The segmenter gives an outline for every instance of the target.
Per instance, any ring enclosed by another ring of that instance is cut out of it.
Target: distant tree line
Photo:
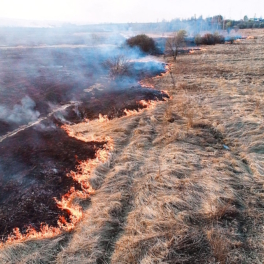
[[[197,18],[195,16],[189,19],[174,19],[170,21],[163,20],[163,21],[155,23],[131,23],[127,24],[127,29],[134,31],[157,32],[175,32],[184,29],[195,35],[197,33],[204,31],[209,31],[213,32],[221,30],[232,30],[232,29],[236,30],[246,28],[264,28],[264,20],[261,18],[254,18],[250,19],[245,16],[244,19],[238,20],[234,20],[226,19],[221,15],[205,18],[201,16]]]
[[[163,20],[159,22],[145,23],[121,23],[117,24],[113,23],[107,23],[92,25],[85,25],[81,26],[73,25],[65,25],[68,31],[70,27],[76,32],[80,31],[81,32],[85,31],[88,32],[104,32],[123,31],[146,32],[176,32],[182,29],[187,31],[193,35],[197,34],[203,31],[209,31],[213,32],[221,30],[226,30],[248,28],[264,28],[264,20],[261,18],[249,18],[246,16],[240,20],[236,20],[226,19],[221,15],[217,15],[210,17],[204,18],[201,16],[198,17],[194,16],[188,19],[181,19],[177,18],[169,21]]]

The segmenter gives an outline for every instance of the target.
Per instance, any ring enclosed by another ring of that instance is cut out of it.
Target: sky
[[[127,22],[155,22],[165,20],[169,21],[175,18],[189,18],[195,15],[198,17],[201,15],[205,17],[221,14],[227,19],[241,19],[246,15],[250,18],[255,16],[264,18],[264,0],[222,0],[220,1],[206,0],[127,0],[0,0],[0,18],[24,19],[29,20],[56,21],[78,23],[101,23],[110,22],[114,23]]]

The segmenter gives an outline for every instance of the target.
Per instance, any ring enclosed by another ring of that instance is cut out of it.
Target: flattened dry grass
[[[207,47],[207,51],[179,57],[177,63],[172,66],[171,74],[152,79],[156,88],[167,90],[172,97],[170,101],[158,104],[154,109],[144,111],[133,117],[126,117],[91,127],[85,123],[72,127],[77,136],[88,137],[92,135],[105,137],[110,136],[114,142],[114,150],[108,162],[98,167],[91,177],[91,183],[96,190],[85,210],[84,217],[72,234],[63,234],[64,243],[58,238],[51,240],[32,242],[3,249],[0,253],[0,262],[9,263],[109,263],[263,263],[263,248],[264,200],[263,189],[264,163],[263,152],[264,132],[263,119],[264,108],[263,99],[264,88],[263,66],[264,54],[262,45],[264,36],[263,31],[256,31],[260,35],[254,40],[243,40],[233,45],[219,45]]]

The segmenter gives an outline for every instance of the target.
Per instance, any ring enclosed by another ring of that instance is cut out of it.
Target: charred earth
[[[168,94],[153,89],[140,86],[138,82],[147,77],[152,77],[165,71],[165,63],[149,60],[145,63],[138,60],[143,55],[134,50],[127,50],[129,69],[125,76],[109,77],[109,69],[104,66],[104,61],[111,55],[117,56],[125,51],[115,46],[99,47],[51,46],[34,46],[26,45],[21,47],[12,46],[0,47],[0,61],[1,65],[0,78],[1,82],[0,91],[0,216],[0,236],[2,241],[6,241],[15,228],[19,228],[19,233],[26,235],[29,229],[40,231],[44,224],[53,227],[57,227],[59,221],[71,222],[71,211],[59,208],[57,203],[73,188],[77,191],[82,191],[82,185],[78,182],[69,177],[69,173],[75,170],[78,164],[83,161],[95,159],[97,151],[105,147],[106,141],[96,141],[84,142],[68,136],[61,126],[98,118],[99,114],[106,115],[110,119],[117,118],[125,115],[125,110],[136,110],[147,107],[139,103],[141,100],[150,101],[164,100],[168,98]]]

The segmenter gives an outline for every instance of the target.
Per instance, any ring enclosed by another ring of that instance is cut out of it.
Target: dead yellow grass
[[[258,38],[253,40],[243,40],[233,45],[219,45],[207,47],[207,51],[179,57],[176,64],[172,65],[171,73],[161,78],[153,78],[155,87],[168,91],[172,98],[169,102],[160,103],[153,109],[143,111],[134,117],[125,117],[93,126],[86,124],[74,125],[73,130],[77,137],[103,137],[110,136],[114,142],[114,149],[107,163],[100,165],[94,172],[90,181],[96,192],[85,204],[84,218],[72,234],[66,234],[50,240],[29,242],[22,245],[15,245],[0,251],[0,263],[190,263],[263,263],[264,250],[263,246],[264,202],[263,188],[264,164],[264,127],[263,123],[264,111],[263,96],[264,90],[263,45],[264,31],[255,31],[251,35],[258,34]]]

